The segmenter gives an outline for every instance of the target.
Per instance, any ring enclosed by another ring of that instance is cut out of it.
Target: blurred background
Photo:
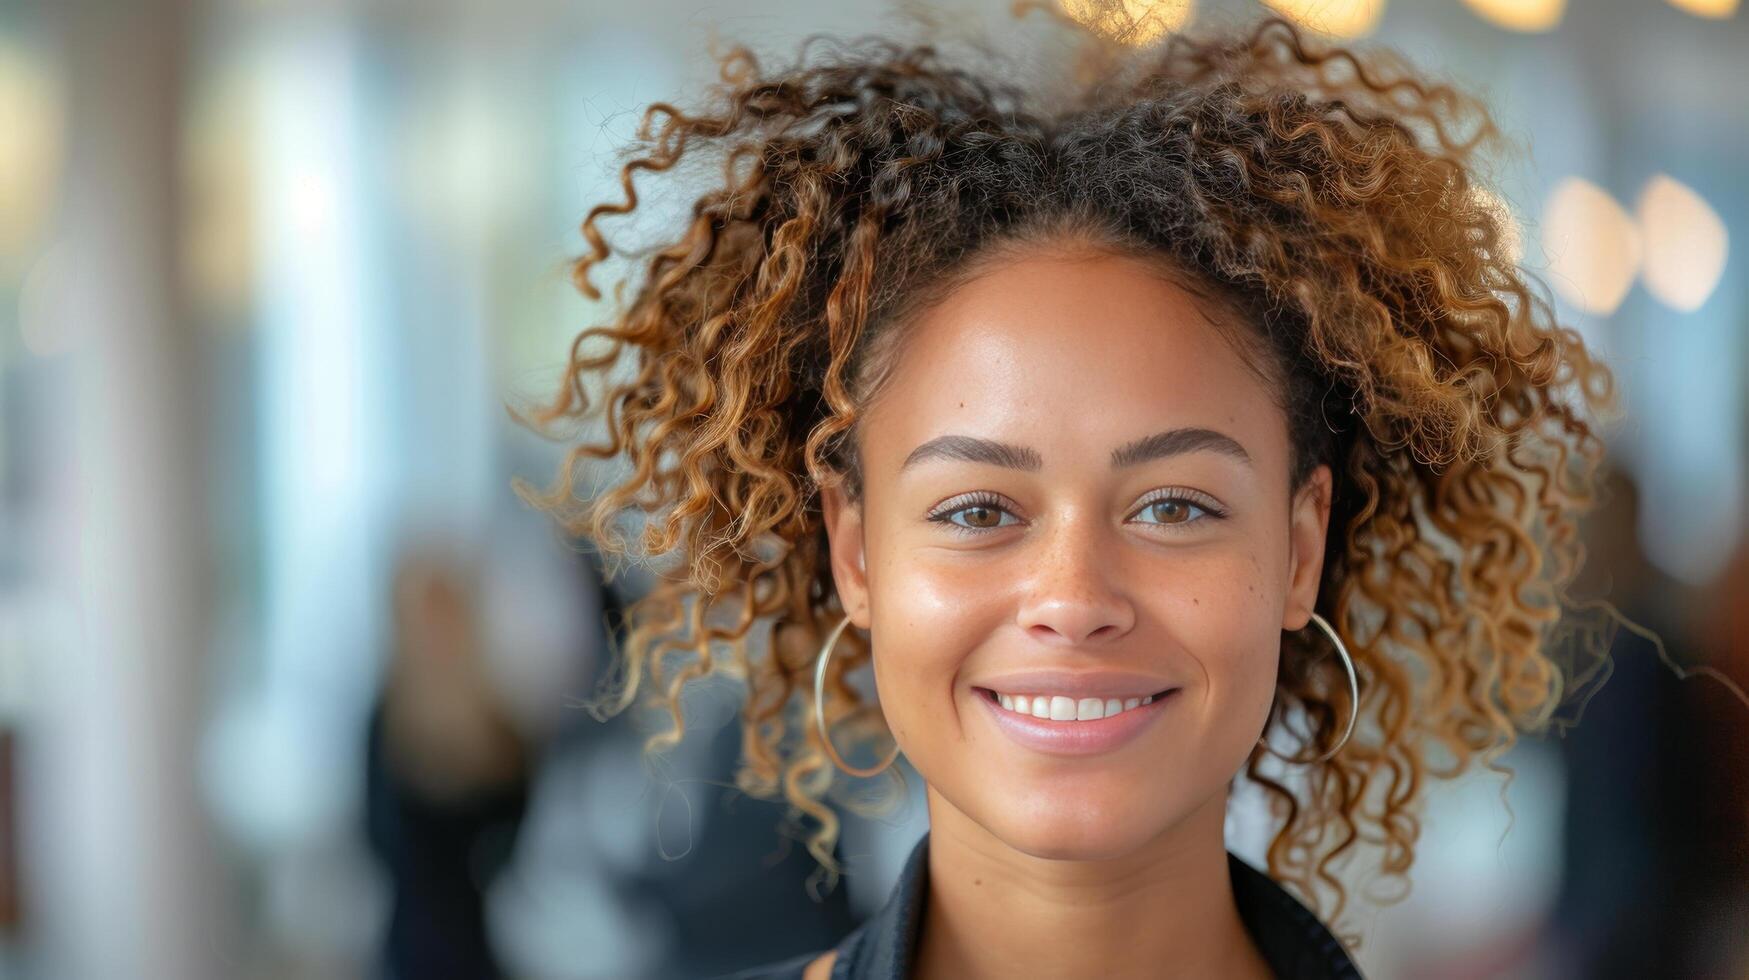
[[[545,486],[563,450],[514,425],[502,404],[551,391],[574,333],[608,314],[572,289],[565,272],[589,206],[618,197],[615,154],[650,100],[694,97],[713,74],[712,34],[786,57],[806,33],[877,31],[894,22],[887,6],[844,0],[494,0],[7,0],[0,4],[0,977],[444,977],[616,978],[700,976],[827,946],[880,903],[923,824],[920,792],[890,816],[851,821],[840,851],[852,874],[824,896],[776,806],[726,791],[736,750],[733,688],[704,686],[682,748],[654,768],[638,760],[648,719],[594,720],[571,700],[589,691],[639,577],[605,582],[589,543],[565,539],[510,492],[514,475]],[[1618,373],[1626,416],[1610,429],[1612,502],[1591,522],[1589,587],[1665,638],[1665,651],[1626,631],[1558,737],[1523,741],[1500,761],[1517,773],[1433,783],[1410,897],[1375,888],[1349,910],[1372,977],[1749,977],[1749,707],[1725,682],[1749,686],[1749,295],[1741,243],[1749,222],[1749,25],[1736,0],[1279,0],[1275,8],[1333,36],[1382,41],[1487,98],[1503,128],[1530,152],[1489,175],[1529,266]],[[1263,12],[1253,0],[1131,0],[1178,25]],[[1234,806],[1229,845],[1259,863],[1268,830],[1255,807]],[[1008,22],[1002,0],[938,0],[955,23]],[[688,202],[671,184],[650,205],[656,231]]]

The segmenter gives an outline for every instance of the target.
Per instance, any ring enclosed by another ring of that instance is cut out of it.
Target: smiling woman
[[[558,398],[531,415],[541,427],[603,411],[608,439],[576,446],[552,489],[520,491],[613,552],[685,559],[633,612],[622,685],[606,694],[613,711],[646,692],[675,719],[651,748],[679,740],[684,686],[717,670],[745,678],[743,789],[786,800],[814,823],[807,846],[833,872],[835,772],[877,774],[901,751],[924,779],[930,824],[886,910],[826,953],[768,967],[749,976],[1149,976],[1356,976],[1346,950],[1306,906],[1343,893],[1328,865],[1363,839],[1380,847],[1386,873],[1409,871],[1422,778],[1486,763],[1561,703],[1564,674],[1548,644],[1578,558],[1572,530],[1601,450],[1588,420],[1610,400],[1610,379],[1501,250],[1502,227],[1472,178],[1470,158],[1492,130],[1481,105],[1381,54],[1317,49],[1276,18],[1242,34],[1178,35],[1148,50],[1089,35],[1062,79],[1025,88],[950,63],[934,49],[867,40],[767,72],[744,50],[728,56],[717,103],[696,113],[658,104],[646,118],[647,153],[625,166],[628,201],[591,212],[577,282],[610,253],[596,220],[636,206],[630,175],[714,152],[724,175],[615,321],[580,336]],[[1264,876],[1223,849],[1228,796],[1241,772],[1268,792],[1278,823]],[[574,499],[578,464],[626,454],[633,469],[598,497]],[[1295,786],[1272,760],[1273,729],[1300,743]],[[845,675],[871,659],[879,702],[865,703]],[[615,531],[627,510],[650,517],[636,546]],[[884,764],[863,769],[844,759],[861,740]],[[607,377],[629,355],[635,377]]]
[[[850,620],[875,639],[874,669],[886,724],[927,783],[935,852],[953,838],[989,835],[1033,858],[1065,861],[1156,860],[1185,851],[1187,832],[1205,838],[1204,863],[1224,874],[1221,808],[1204,807],[1194,832],[1184,821],[1230,780],[1257,741],[1271,707],[1282,633],[1305,627],[1316,600],[1332,481],[1323,460],[1294,485],[1291,435],[1267,383],[1181,287],[1084,226],[1057,224],[978,260],[955,293],[913,318],[884,388],[861,409],[859,502],[836,483],[824,487],[823,510],[837,595]],[[1002,709],[984,690],[1027,702],[1027,714]],[[1104,719],[1104,703],[1133,701],[1137,710]],[[883,650],[881,636],[909,638]]]

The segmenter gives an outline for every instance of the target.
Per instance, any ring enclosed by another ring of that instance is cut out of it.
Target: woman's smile
[[[1178,700],[1181,689],[1175,687],[1159,693],[1123,699],[1088,697],[1076,699],[1065,695],[1020,695],[1012,697],[1013,707],[1003,704],[986,689],[978,689],[978,699],[992,725],[1015,743],[1027,749],[1051,755],[1079,756],[1106,753],[1134,743],[1150,732]],[[1046,714],[1036,713],[1042,704]]]
[[[1158,672],[1031,669],[981,676],[970,687],[971,697],[982,704],[973,717],[980,717],[1020,748],[1050,755],[1082,755],[1106,753],[1127,745],[1153,730],[1155,721],[1175,700],[1182,687]]]

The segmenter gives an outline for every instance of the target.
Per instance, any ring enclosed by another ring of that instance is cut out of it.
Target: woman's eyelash
[[[1152,507],[1165,503],[1178,503],[1187,504],[1203,512],[1207,518],[1219,520],[1227,517],[1227,512],[1207,496],[1196,491],[1183,488],[1168,488],[1150,493],[1132,515],[1141,513]],[[1173,522],[1164,526],[1195,523],[1202,518],[1194,518],[1183,522]]]
[[[988,493],[974,493],[965,496],[954,498],[929,515],[928,519],[960,534],[978,534],[993,530],[1004,525],[999,524],[991,527],[976,527],[959,524],[952,520],[952,515],[975,508],[985,508],[1007,514],[1013,513],[1004,504],[1000,498]]]
[[[989,526],[971,526],[958,523],[952,519],[953,515],[976,508],[981,508],[1011,515],[1011,511],[998,496],[984,492],[979,492],[952,499],[929,515],[928,520],[945,526],[958,533],[973,535],[995,530],[1006,525],[1001,523]],[[1206,495],[1188,489],[1166,488],[1149,494],[1131,515],[1133,517],[1163,503],[1177,503],[1187,505],[1201,512],[1203,516],[1180,521],[1158,522],[1159,526],[1174,527],[1193,524],[1203,519],[1224,519],[1228,513]]]

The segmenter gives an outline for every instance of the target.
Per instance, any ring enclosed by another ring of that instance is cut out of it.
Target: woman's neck
[[[929,789],[928,895],[915,976],[922,980],[1033,977],[1172,977],[1269,980],[1271,973],[1242,924],[1232,892],[1223,832],[1226,799],[1218,797],[1130,858],[1085,862],[1038,859],[1007,846]]]

